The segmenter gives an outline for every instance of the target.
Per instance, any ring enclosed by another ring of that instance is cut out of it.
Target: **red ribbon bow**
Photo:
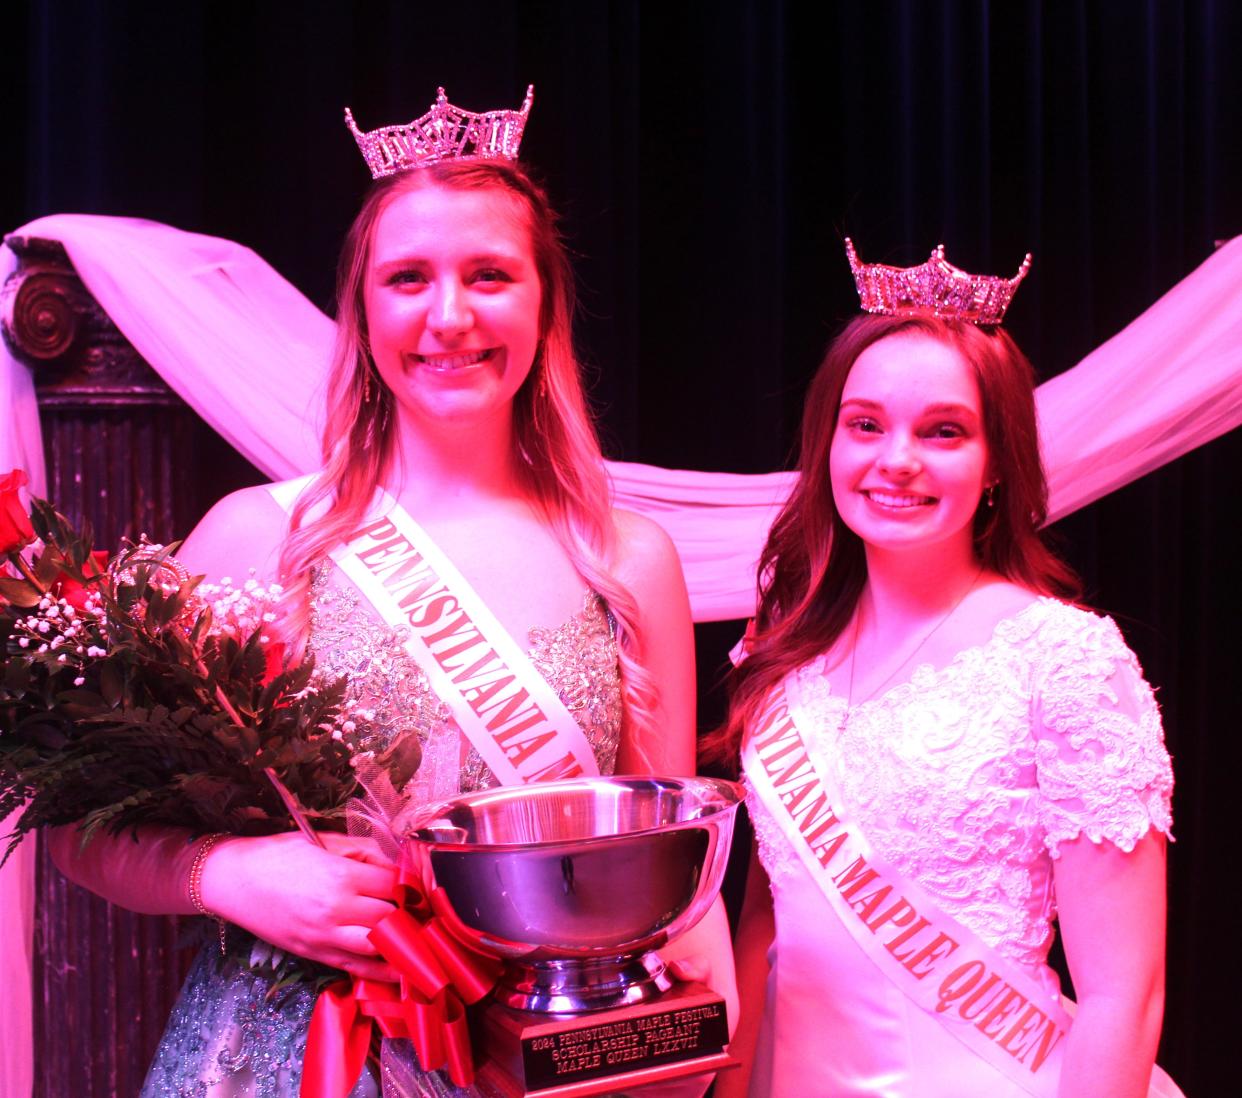
[[[386,1038],[409,1038],[425,1071],[445,1066],[454,1084],[465,1087],[475,1080],[465,1007],[484,998],[492,989],[500,970],[499,960],[468,948],[451,935],[434,910],[436,897],[428,897],[414,878],[403,869],[398,874],[392,897],[399,906],[372,929],[368,936],[383,957],[399,971],[399,984],[348,977],[327,986],[318,998],[312,1016],[304,1061],[300,1098],[345,1098],[358,1080],[369,1050],[374,1025]]]

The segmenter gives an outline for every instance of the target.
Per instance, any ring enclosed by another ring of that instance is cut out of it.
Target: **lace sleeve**
[[[1135,658],[1112,621],[1075,608],[1062,607],[1040,632],[1034,720],[1041,818],[1049,855],[1057,858],[1060,844],[1085,833],[1094,843],[1108,840],[1127,852],[1153,827],[1168,836],[1171,824],[1170,803],[1173,781],[1170,759],[1164,745],[1158,706]]]

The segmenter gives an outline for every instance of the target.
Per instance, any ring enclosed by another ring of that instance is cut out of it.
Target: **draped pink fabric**
[[[182,232],[154,222],[83,215],[59,215],[31,222],[18,233],[61,240],[87,287],[143,356],[200,415],[257,466],[276,480],[312,471],[319,463],[317,428],[335,325],[255,253],[231,241]],[[1242,422],[1242,243],[1240,239],[1227,244],[1135,321],[1069,371],[1040,387],[1038,397],[1053,516],[1061,517]],[[789,474],[748,476],[665,469],[627,463],[609,463],[619,502],[665,524],[682,554],[696,620],[717,620],[747,616],[754,598],[754,565],[770,520],[793,484]]]
[[[31,222],[16,232],[62,242],[84,282],[129,340],[185,401],[255,465],[276,480],[309,472],[319,465],[318,420],[335,325],[257,255],[239,244],[146,221],[79,215],[58,215]],[[1075,367],[1040,387],[1037,395],[1053,517],[1061,517],[1242,423],[1242,242],[1241,237],[1224,246],[1132,323]],[[608,463],[618,504],[649,515],[670,532],[682,558],[696,621],[746,617],[755,603],[755,564],[769,525],[794,483],[794,474],[741,475],[673,470],[632,463]],[[38,485],[42,475],[37,413],[28,373],[0,347],[0,470],[23,464]],[[29,1092],[29,1010],[19,994],[0,1019],[0,1098],[24,1098]],[[0,929],[19,938],[29,919],[28,868],[20,864],[0,877]],[[15,973],[3,972],[5,987],[21,988],[23,953],[14,949]],[[7,248],[0,255],[0,271],[12,269]]]

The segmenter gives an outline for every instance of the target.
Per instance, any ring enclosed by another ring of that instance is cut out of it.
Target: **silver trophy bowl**
[[[410,820],[408,850],[427,890],[441,889],[436,908],[450,931],[466,944],[505,960],[496,1000],[518,1009],[552,1013],[592,1011],[647,1001],[672,985],[654,952],[699,922],[712,903],[723,880],[741,788],[737,783],[707,778],[610,777],[546,783],[477,792],[431,806]]]

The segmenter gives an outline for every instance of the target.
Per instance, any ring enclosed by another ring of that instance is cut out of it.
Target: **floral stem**
[[[290,792],[272,767],[265,767],[264,772],[284,803],[297,827],[310,842],[323,848],[325,844],[320,837],[316,834]],[[225,712],[236,725],[242,726],[242,719],[221,688],[217,685],[215,691],[216,698]]]
[[[305,815],[299,807],[296,800],[285,784],[281,780],[273,767],[267,767],[263,770],[284,803],[294,822],[305,838],[322,849],[326,849],[326,845],[322,839],[313,829]]]
[[[242,727],[243,723],[242,719],[225,694],[220,686],[216,685],[215,694],[217,700],[225,712],[229,717],[237,726]]]
[[[36,590],[41,595],[47,594],[48,588],[39,580],[27,561],[18,551],[8,554],[10,560],[22,575]]]

